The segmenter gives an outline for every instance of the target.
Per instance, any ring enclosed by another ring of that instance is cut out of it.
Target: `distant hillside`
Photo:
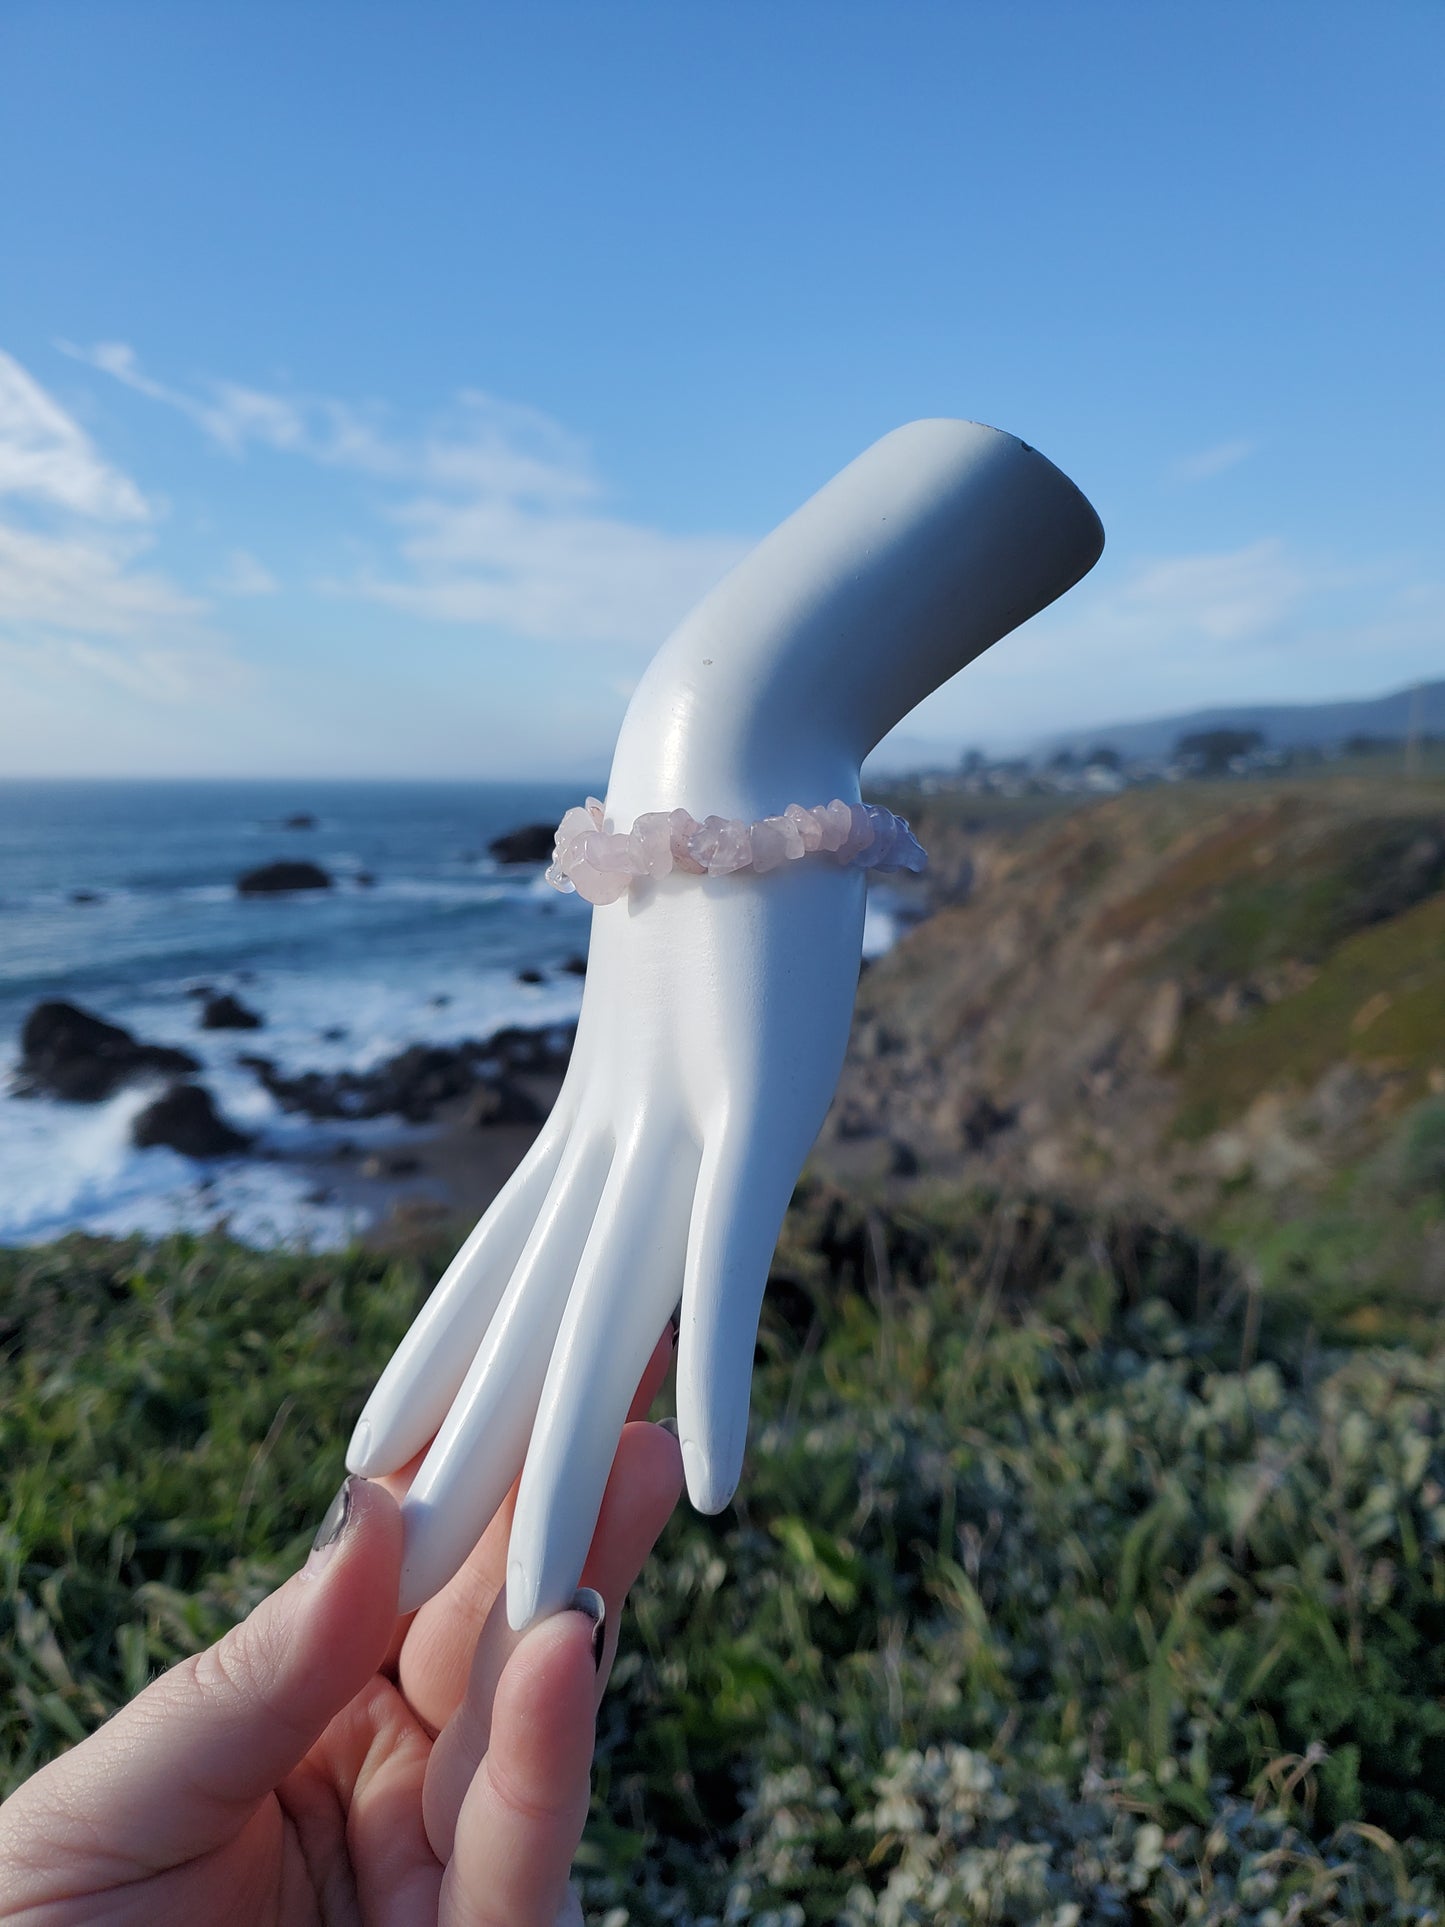
[[[1445,783],[1405,783],[1384,773],[1366,780],[1350,776],[1144,789],[1016,828],[977,821],[970,797],[925,799],[916,815],[942,906],[864,975],[848,1064],[817,1157],[838,1178],[918,1174],[1164,1211],[1225,1240],[1276,1281],[1309,1249],[1314,1286],[1365,1303],[1382,1284],[1445,1302]]]
[[[1403,740],[1413,723],[1424,734],[1445,735],[1445,684],[1443,680],[1372,699],[1301,705],[1224,705],[1155,719],[1090,729],[1049,739],[1049,751],[1065,748],[1085,752],[1096,746],[1109,746],[1129,758],[1148,759],[1168,755],[1182,735],[1223,728],[1259,730],[1268,746],[1281,748],[1334,747],[1355,736]]]
[[[1036,760],[1065,748],[1079,754],[1106,745],[1133,761],[1166,757],[1184,734],[1223,728],[1260,730],[1268,746],[1277,748],[1336,747],[1356,735],[1403,741],[1412,725],[1412,704],[1418,704],[1413,723],[1424,735],[1445,736],[1445,684],[1442,680],[1371,699],[1300,705],[1227,704],[1142,721],[1102,725],[1038,740],[1030,752]],[[919,771],[956,767],[970,743],[894,732],[869,757],[866,773],[876,781]]]

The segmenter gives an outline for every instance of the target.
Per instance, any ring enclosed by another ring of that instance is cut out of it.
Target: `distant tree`
[[[965,751],[961,759],[961,769],[967,773],[973,773],[985,768],[986,759],[980,750],[973,748]]]
[[[1402,740],[1363,734],[1355,734],[1344,740],[1343,749],[1347,755],[1364,757],[1384,754],[1391,751],[1399,751],[1402,747]]]
[[[1070,748],[1065,747],[1057,750],[1049,760],[1048,767],[1052,770],[1061,771],[1069,771],[1075,769],[1076,761],[1074,753]]]
[[[1176,758],[1206,775],[1225,774],[1234,761],[1262,747],[1265,739],[1262,732],[1253,729],[1231,728],[1218,729],[1187,733],[1177,740],[1175,752]]]
[[[1122,758],[1120,752],[1107,745],[1098,745],[1085,758],[1086,767],[1100,767],[1115,771],[1122,767]]]

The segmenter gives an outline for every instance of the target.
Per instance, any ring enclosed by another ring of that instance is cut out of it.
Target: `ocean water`
[[[335,1246],[360,1229],[367,1207],[320,1202],[306,1156],[335,1141],[336,1128],[282,1112],[237,1057],[263,1053],[288,1072],[370,1067],[414,1042],[457,1043],[515,1024],[534,1028],[575,1019],[583,982],[559,967],[586,950],[589,907],[546,886],[538,869],[499,868],[486,853],[489,839],[527,822],[554,821],[582,792],[556,784],[0,781],[0,1243],[39,1241],[73,1229],[115,1233],[225,1224],[256,1245],[295,1241]],[[47,997],[73,1001],[150,1042],[181,1045],[202,1060],[200,1076],[228,1120],[257,1136],[253,1154],[202,1166],[163,1148],[134,1149],[129,1125],[154,1092],[127,1088],[100,1105],[71,1105],[10,1095],[24,1015]],[[241,872],[283,856],[316,860],[337,880],[332,892],[245,899],[234,888]],[[230,990],[265,1019],[258,1031],[201,1031],[194,989]],[[864,948],[874,955],[889,945],[893,926],[882,898],[873,899]],[[395,1118],[346,1126],[356,1145],[405,1136]],[[318,819],[311,831],[282,827],[298,811]],[[518,982],[523,967],[542,971],[542,984]]]

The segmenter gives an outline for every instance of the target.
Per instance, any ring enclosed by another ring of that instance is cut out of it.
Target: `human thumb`
[[[90,1853],[102,1841],[119,1879],[128,1863],[151,1872],[189,1860],[232,1837],[263,1798],[300,1762],[334,1716],[359,1692],[381,1664],[394,1629],[403,1532],[397,1504],[381,1486],[351,1477],[337,1494],[306,1565],[217,1643],[167,1672],[89,1739],[20,1788],[10,1805],[33,1810],[9,1815],[43,1834],[58,1859],[82,1850],[82,1840],[62,1838],[74,1826]],[[64,1799],[53,1799],[52,1776],[64,1777]]]

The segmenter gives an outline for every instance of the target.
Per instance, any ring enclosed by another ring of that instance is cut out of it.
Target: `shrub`
[[[928,1218],[885,1217],[815,1192],[792,1215],[760,1337],[752,1453],[740,1499],[718,1520],[679,1511],[640,1586],[601,1722],[592,1820],[578,1867],[595,1917],[612,1927],[1010,1922],[1439,1922],[1445,1801],[1445,1348],[1324,1354],[1273,1320],[1245,1317],[1222,1261],[1173,1232],[1097,1223],[1051,1210],[944,1199]],[[0,1258],[0,1317],[11,1349],[0,1435],[6,1493],[0,1626],[4,1764],[12,1781],[87,1729],[161,1665],[205,1642],[298,1560],[340,1471],[340,1445],[362,1397],[420,1297],[416,1273],[369,1257],[258,1256],[217,1241],[174,1240],[152,1248],[75,1242]]]

